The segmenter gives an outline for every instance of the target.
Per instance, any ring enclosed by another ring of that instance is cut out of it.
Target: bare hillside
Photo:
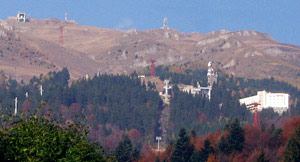
[[[213,61],[215,66],[234,75],[255,78],[273,77],[280,80],[284,80],[299,86],[300,78],[300,46],[285,44],[276,41],[266,34],[255,31],[238,31],[232,32],[224,30],[211,32],[206,34],[194,33],[181,33],[173,29],[158,29],[143,31],[137,31],[133,29],[126,31],[120,31],[76,24],[55,19],[38,19],[30,18],[28,23],[18,23],[14,20],[1,20],[0,27],[0,55],[2,49],[1,62],[0,68],[7,73],[13,75],[17,74],[24,78],[53,70],[57,70],[63,67],[68,67],[74,79],[88,74],[92,75],[99,71],[103,73],[129,73],[135,70],[140,70],[150,65],[149,59],[157,59],[157,65],[164,65],[179,64],[190,62],[194,65],[201,65],[205,64],[209,61]],[[60,31],[58,26],[64,26],[64,46],[58,45],[59,35]],[[28,57],[21,53],[21,49],[29,50]],[[9,45],[10,50],[6,50]]]

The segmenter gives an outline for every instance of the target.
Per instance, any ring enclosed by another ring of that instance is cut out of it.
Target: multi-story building
[[[258,111],[261,111],[262,109],[271,108],[276,112],[280,114],[281,114],[289,109],[289,94],[285,93],[274,93],[263,91],[259,91],[258,90],[257,95],[245,98],[243,98],[239,100],[240,104],[245,104],[247,108],[253,111],[254,111],[253,106],[255,104],[257,104],[257,107]]]

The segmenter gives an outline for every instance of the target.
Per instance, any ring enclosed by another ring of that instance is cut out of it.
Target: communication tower
[[[152,62],[151,69],[151,76],[156,76],[155,65],[154,63],[157,61],[153,59],[151,59],[151,64]]]
[[[163,27],[162,25],[161,29],[169,29],[168,24],[168,18],[165,17],[163,20]]]
[[[64,26],[59,26],[60,30],[59,44],[59,45],[63,46],[64,45],[63,34],[63,30]]]
[[[68,21],[67,15],[68,17],[67,11],[65,11],[65,21]]]
[[[214,83],[217,83],[217,78],[218,76],[216,72],[215,73],[212,67],[212,62],[209,62],[208,65],[208,70],[207,75],[208,81],[208,85],[212,87]]]
[[[253,103],[254,108],[253,106],[254,110],[255,108],[253,122],[253,126],[260,128],[260,119],[258,111],[258,105],[261,105],[258,103]]]
[[[20,22],[26,22],[27,21],[26,14],[25,12],[18,12],[17,17],[17,21]]]

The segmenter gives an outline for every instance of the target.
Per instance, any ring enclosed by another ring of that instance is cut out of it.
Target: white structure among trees
[[[257,95],[245,98],[240,99],[239,101],[241,105],[244,104],[245,104],[247,108],[253,111],[255,111],[251,109],[256,102],[258,105],[258,111],[261,111],[262,109],[271,108],[276,112],[280,114],[280,116],[283,112],[288,110],[289,108],[289,94],[285,93],[274,93],[263,91],[259,91],[258,90]]]

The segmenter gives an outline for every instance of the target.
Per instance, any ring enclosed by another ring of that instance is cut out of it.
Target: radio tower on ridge
[[[59,26],[60,30],[59,44],[59,45],[63,46],[64,45],[63,34],[63,30],[64,26]]]
[[[156,76],[155,65],[154,63],[157,61],[153,59],[151,59],[151,64],[152,62],[151,69],[151,76]]]

